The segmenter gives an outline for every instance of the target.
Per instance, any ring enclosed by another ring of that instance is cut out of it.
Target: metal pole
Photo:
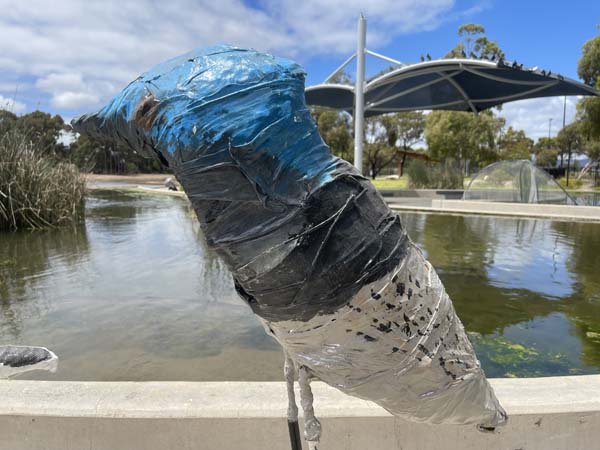
[[[355,146],[354,147],[354,164],[358,171],[362,174],[364,130],[364,87],[365,65],[366,28],[366,21],[363,15],[361,14],[358,21],[357,46],[357,64],[356,73],[355,96],[354,133]]]
[[[549,120],[549,128],[548,137],[550,140],[551,136],[551,124],[553,119],[551,117]]]
[[[571,153],[571,149],[569,146],[568,155],[567,164],[566,183],[567,188],[569,185],[569,177],[570,169]]]
[[[566,125],[566,96],[564,96],[563,115],[563,126],[562,128],[564,129]],[[563,167],[563,163],[564,151],[565,150],[561,149],[561,170]],[[567,179],[568,181],[568,176]]]

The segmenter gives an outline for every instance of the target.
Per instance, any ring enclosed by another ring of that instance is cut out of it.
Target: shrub
[[[569,179],[569,184],[567,187],[566,181],[566,177],[559,178],[559,182],[562,187],[566,189],[578,189],[582,187],[584,183],[584,181],[575,177],[571,176]]]
[[[56,161],[53,157],[43,155],[35,151],[31,142],[22,132],[12,129],[0,136],[0,230],[16,230],[20,228],[40,229],[74,222],[83,216],[85,180],[73,164]]]
[[[409,180],[409,187],[417,189],[463,189],[463,177],[461,169],[455,164],[448,160],[443,163],[434,163],[428,164],[421,160],[412,160],[407,169],[407,173]]]

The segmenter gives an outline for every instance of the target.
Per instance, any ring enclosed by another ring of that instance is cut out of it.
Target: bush
[[[412,160],[406,171],[409,179],[408,187],[418,189],[463,189],[463,177],[461,169],[455,164],[450,161],[446,161],[443,163],[436,163],[428,164],[421,160]]]
[[[575,178],[577,177],[575,176],[570,176],[569,179],[569,184],[567,187],[566,181],[566,177],[563,177],[559,179],[559,183],[563,188],[568,189],[579,189],[583,186],[584,182],[583,180]]]
[[[51,157],[42,155],[35,151],[31,142],[23,133],[13,129],[0,136],[0,230],[16,230],[20,228],[40,229],[74,222],[83,216],[85,180],[73,164],[60,162]]]

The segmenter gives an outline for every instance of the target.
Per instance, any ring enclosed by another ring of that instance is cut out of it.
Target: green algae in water
[[[551,374],[578,374],[582,372],[578,369],[571,367],[566,354],[555,352],[544,352],[532,347],[528,347],[512,341],[501,335],[491,335],[483,336],[476,333],[469,333],[469,337],[482,364],[488,377],[532,377],[547,376]]]

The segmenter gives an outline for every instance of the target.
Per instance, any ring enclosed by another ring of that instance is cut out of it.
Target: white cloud
[[[19,113],[23,112],[26,108],[25,104],[21,102],[13,100],[14,99],[3,97],[5,96],[0,95],[0,109],[6,110],[10,111],[14,113]]]
[[[43,91],[50,93],[52,95],[51,104],[57,108],[66,109],[73,109],[88,105],[93,105],[99,101],[100,97],[96,89],[84,82],[81,73],[62,73],[64,74],[51,73],[45,77],[37,79],[36,87]]]
[[[292,36],[298,43],[299,48],[318,53],[348,53],[354,51],[356,43],[356,22],[359,12],[363,12],[368,19],[368,38],[370,46],[375,47],[386,44],[394,37],[400,34],[424,30],[433,29],[445,19],[445,15],[454,7],[454,0],[371,0],[367,2],[359,0],[313,0],[295,1],[265,0],[263,3],[271,13],[276,22],[282,24],[288,35]]]
[[[99,101],[100,97],[96,95],[91,94],[82,92],[78,92],[66,91],[54,95],[52,99],[52,104],[58,108],[67,109],[75,109],[83,106],[96,104]]]
[[[499,114],[506,119],[506,127],[511,126],[516,129],[523,129],[530,138],[536,140],[542,137],[547,137],[549,130],[549,119],[552,119],[550,130],[552,136],[554,137],[562,127],[563,119],[564,97],[550,97],[518,101],[505,104]],[[566,125],[574,121],[576,113],[576,104],[580,98],[571,96],[567,97],[566,112]]]
[[[369,44],[373,47],[386,44],[399,34],[434,28],[449,17],[456,0],[333,0],[327,1],[259,0],[260,8],[251,7],[239,0],[172,0],[164,3],[151,0],[105,0],[101,2],[73,0],[30,0],[26,1],[0,0],[0,83],[19,77],[34,78],[37,90],[49,95],[51,106],[64,109],[91,108],[97,107],[139,74],[158,62],[198,46],[226,42],[298,58],[321,54],[346,56],[355,46],[355,24],[358,13],[363,10],[369,20]]]

